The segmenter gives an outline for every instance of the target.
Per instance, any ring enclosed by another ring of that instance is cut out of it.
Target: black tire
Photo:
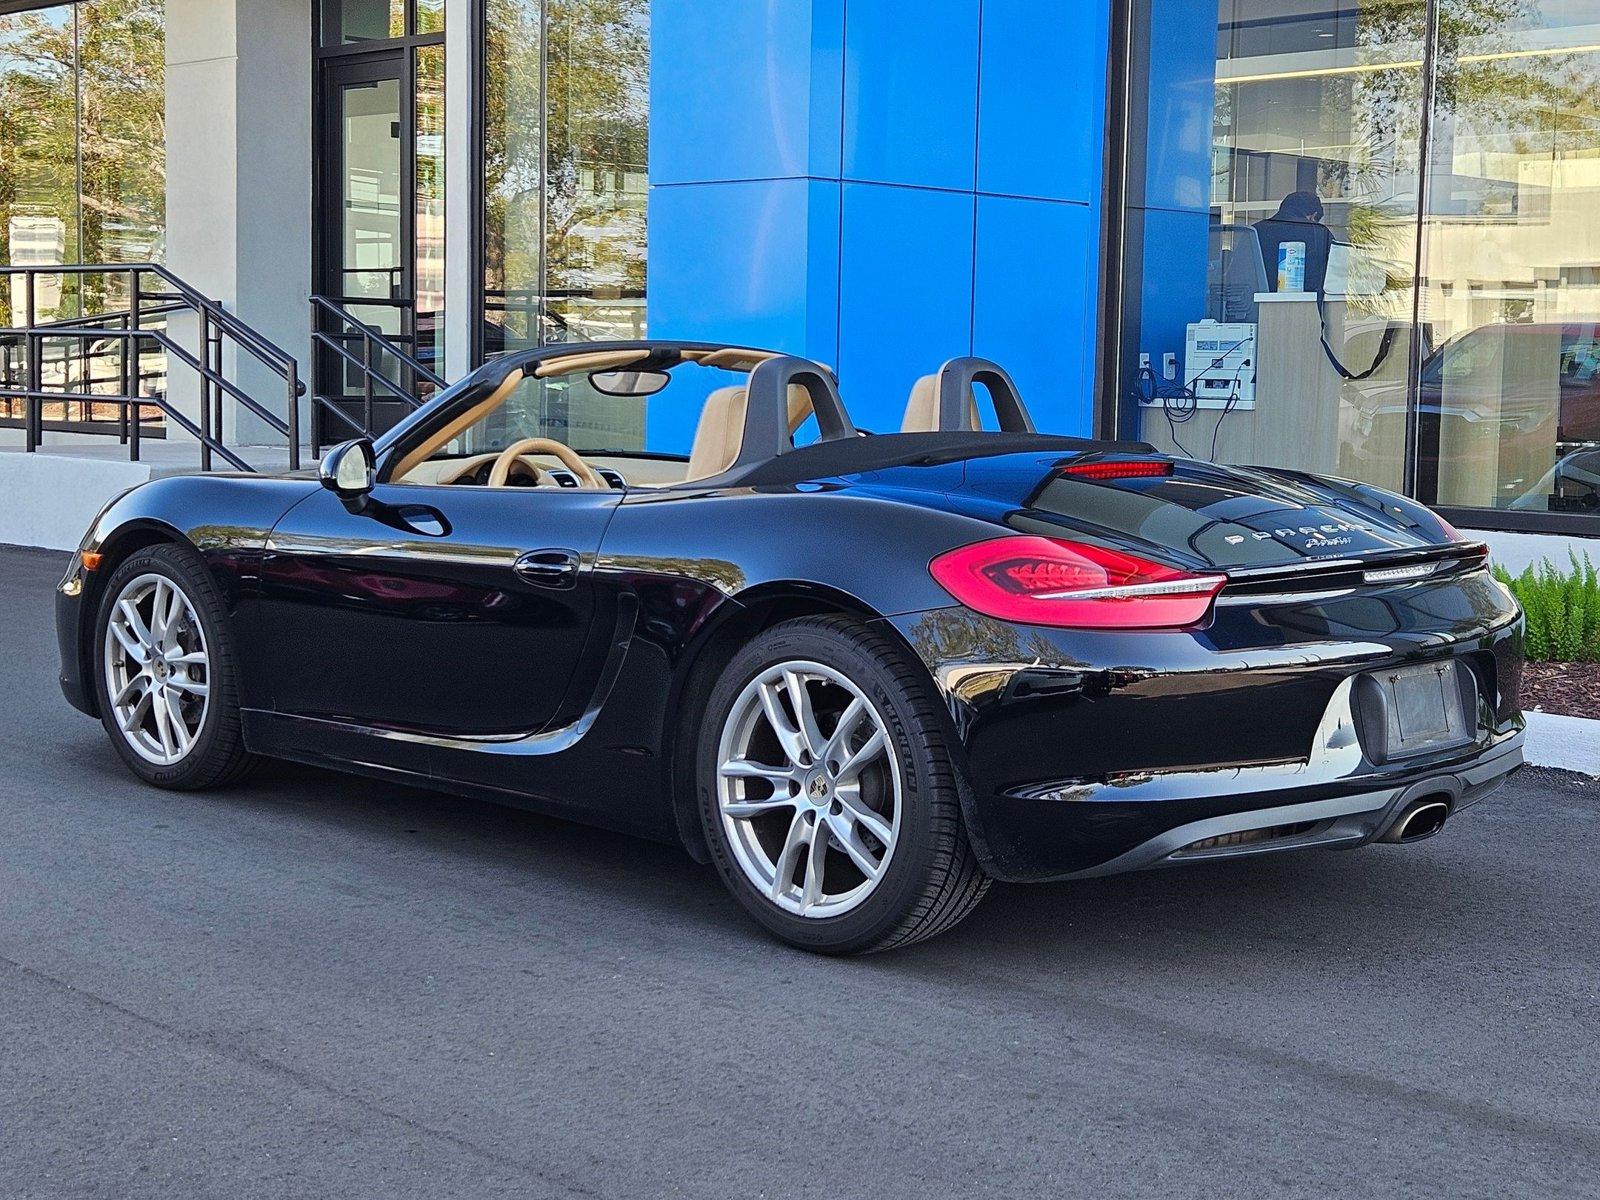
[[[847,954],[887,950],[937,935],[963,920],[983,898],[990,884],[968,840],[961,815],[956,771],[930,684],[889,638],[858,622],[840,617],[812,617],[788,621],[759,634],[728,664],[709,697],[697,744],[698,809],[713,861],[733,896],[755,920],[786,943],[818,953]],[[892,856],[878,884],[857,907],[834,917],[800,916],[781,907],[762,892],[739,864],[721,816],[718,795],[719,744],[743,689],[765,672],[790,660],[815,662],[843,675],[873,704],[888,730],[887,744],[902,768],[901,824]]]
[[[102,723],[115,748],[133,772],[148,784],[171,790],[197,790],[221,786],[241,779],[258,761],[245,748],[241,734],[236,665],[225,608],[216,583],[199,555],[187,546],[160,544],[135,552],[115,569],[105,586],[96,616],[93,668]],[[199,622],[208,660],[206,673],[210,699],[189,751],[173,765],[161,765],[142,757],[119,728],[107,675],[106,648],[111,614],[118,598],[130,582],[147,575],[160,575],[183,593]]]

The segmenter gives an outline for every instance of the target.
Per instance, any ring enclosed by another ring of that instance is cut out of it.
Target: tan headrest
[[[685,479],[689,481],[713,477],[727,471],[738,458],[742,445],[748,405],[748,389],[743,387],[728,387],[714,390],[706,400],[697,430]],[[799,385],[791,385],[788,394],[788,414],[789,432],[792,436],[812,414],[813,406],[809,392]]]
[[[939,432],[939,376],[934,374],[921,377],[913,387],[900,430],[905,433]],[[970,398],[967,413],[967,429],[977,430],[982,428],[975,400]]]
[[[938,414],[937,375],[926,375],[917,380],[911,392],[902,423],[901,433],[938,432]]]
[[[713,477],[729,469],[737,458],[742,443],[748,399],[747,388],[731,386],[714,390],[705,401],[693,444],[686,479],[691,480]]]

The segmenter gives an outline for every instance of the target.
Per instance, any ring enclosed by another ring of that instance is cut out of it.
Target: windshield
[[[668,386],[651,396],[605,394],[584,374],[565,375],[547,379],[527,378],[520,382],[504,404],[477,422],[432,457],[453,458],[498,452],[525,438],[550,438],[586,455],[622,455],[685,459],[689,456],[705,399],[716,389],[746,387],[747,373],[685,363],[671,370]]]

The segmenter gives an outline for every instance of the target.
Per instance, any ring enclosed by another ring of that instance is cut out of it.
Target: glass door
[[[324,62],[319,290],[352,317],[437,373],[442,357],[443,272],[445,241],[443,223],[443,49],[433,44]],[[340,343],[356,362],[324,347],[319,365],[319,391],[364,426],[378,432],[388,428],[411,409],[392,387],[371,383],[362,367],[365,351],[362,339],[344,331]],[[372,352],[372,365],[386,378],[415,397],[425,398],[428,388],[392,354]],[[352,428],[333,414],[318,411],[323,442],[350,437]]]

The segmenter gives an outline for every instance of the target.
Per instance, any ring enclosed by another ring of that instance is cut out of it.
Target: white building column
[[[473,266],[476,257],[471,242],[475,225],[474,194],[475,145],[480,134],[474,83],[476,0],[445,0],[445,227],[445,362],[442,374],[451,383],[472,370],[471,347],[476,311]]]
[[[308,297],[311,291],[312,117],[311,0],[167,0],[167,227],[166,266],[294,357],[304,377],[310,374]],[[282,416],[288,399],[281,380],[245,353],[229,352],[226,375],[261,404]],[[231,400],[225,405],[225,431],[229,443],[281,443],[275,432]],[[186,365],[173,364],[172,397],[191,414],[198,411],[198,384]],[[310,426],[309,408],[301,401],[302,434]],[[193,347],[193,329],[179,331],[182,344]]]

